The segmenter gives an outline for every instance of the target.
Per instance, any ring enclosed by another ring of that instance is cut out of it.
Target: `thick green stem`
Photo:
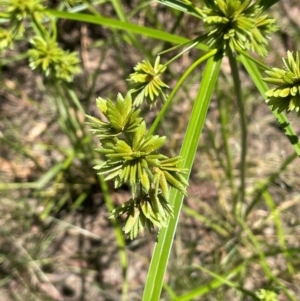
[[[198,95],[194,104],[180,154],[183,159],[183,165],[190,171],[185,177],[188,177],[191,170],[197,149],[199,140],[205,120],[211,97],[218,76],[223,54],[217,53],[214,56],[208,59],[206,67],[204,71]],[[172,188],[170,196],[170,202],[174,207],[174,218],[170,219],[167,227],[160,230],[158,241],[155,246],[150,266],[142,300],[145,301],[156,301],[160,300],[161,291],[163,284],[164,277],[171,250],[172,244],[176,230],[184,195]]]
[[[240,117],[241,139],[241,147],[240,170],[240,197],[236,198],[234,206],[234,211],[236,215],[241,216],[241,208],[244,203],[245,205],[245,193],[246,187],[245,183],[246,173],[246,166],[247,144],[247,120],[243,98],[242,100],[241,84],[238,71],[237,62],[233,54],[229,50],[228,55],[231,68],[231,71],[234,83],[234,90],[237,102],[238,109]]]

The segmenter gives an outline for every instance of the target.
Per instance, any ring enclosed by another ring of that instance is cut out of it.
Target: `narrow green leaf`
[[[258,4],[264,8],[264,10],[265,10],[273,5],[278,2],[280,1],[278,0],[260,0]]]
[[[198,8],[193,5],[189,4],[187,4],[183,1],[177,0],[168,1],[170,0],[158,0],[156,1],[164,5],[172,8],[192,15],[198,18],[199,18],[201,14]]]
[[[101,16],[93,16],[88,14],[76,13],[71,13],[63,11],[53,10],[46,10],[47,13],[55,17],[66,19],[73,20],[95,24],[100,25],[106,26],[112,29],[123,30],[134,33],[144,35],[148,37],[163,41],[172,43],[177,44],[181,44],[189,41],[188,39],[163,31],[158,30],[141,26],[127,22],[123,22],[121,21],[103,17]],[[205,45],[198,43],[197,48],[208,51],[206,50],[210,49]]]

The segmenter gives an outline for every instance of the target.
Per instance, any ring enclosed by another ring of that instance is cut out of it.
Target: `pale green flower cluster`
[[[45,39],[39,36],[36,36],[30,41],[32,45],[32,49],[28,50],[30,66],[33,69],[40,69],[44,73],[46,77],[54,78],[59,80],[63,80],[68,82],[72,81],[75,74],[80,72],[79,63],[80,62],[76,52],[69,53],[60,48],[55,40],[51,39],[52,38]]]
[[[265,71],[268,77],[263,79],[265,82],[278,86],[266,92],[267,99],[267,103],[271,106],[273,110],[277,109],[279,113],[283,111],[296,111],[299,117],[300,115],[300,61],[298,51],[294,56],[292,52],[288,51],[287,53],[287,57],[283,58],[284,68],[273,68],[269,71]]]
[[[240,50],[249,50],[256,53],[261,56],[266,56],[267,52],[268,38],[269,34],[277,30],[278,28],[275,24],[275,20],[268,17],[268,15],[263,12],[263,7],[256,3],[250,0],[212,0],[210,1],[204,1],[206,6],[197,10],[207,29],[206,40],[208,44],[211,48],[215,48],[227,50],[228,48],[233,52],[237,52]]]
[[[137,64],[134,68],[134,73],[130,74],[130,80],[134,83],[130,90],[133,94],[137,92],[135,99],[134,105],[138,106],[146,99],[149,105],[151,106],[156,104],[157,98],[161,94],[164,101],[166,97],[163,92],[162,88],[169,88],[161,79],[161,75],[166,69],[165,65],[160,64],[160,57],[158,56],[153,67],[150,62],[146,61],[141,62]]]
[[[69,82],[73,80],[74,75],[80,72],[79,59],[77,53],[65,51],[59,47],[56,41],[56,26],[54,22],[48,22],[52,18],[46,14],[46,8],[43,4],[45,0],[4,0],[0,2],[4,8],[2,15],[7,22],[3,24],[7,27],[0,29],[0,50],[13,49],[13,42],[24,37],[25,27],[27,37],[31,37],[29,40],[33,48],[28,51],[29,61],[29,66],[33,69],[39,69],[47,77],[57,80],[61,80]]]
[[[146,124],[139,115],[140,111],[133,104],[131,93],[129,93],[124,97],[119,93],[116,103],[100,98],[97,99],[97,105],[102,114],[107,118],[103,121],[91,116],[87,116],[91,122],[87,123],[94,129],[92,130],[100,140],[102,147],[96,150],[105,156],[105,161],[101,164],[94,167],[101,174],[106,175],[105,180],[114,180],[115,188],[119,187],[125,183],[130,183],[132,190],[132,198],[124,204],[112,212],[112,217],[116,217],[122,214],[126,213],[127,217],[124,229],[125,233],[132,239],[141,231],[146,227],[150,230],[156,227],[161,228],[166,226],[169,217],[172,216],[172,208],[169,203],[169,196],[170,186],[185,194],[188,183],[184,176],[186,170],[179,167],[180,161],[179,157],[170,158],[157,152],[165,144],[165,138],[157,135],[149,135],[146,129]]]

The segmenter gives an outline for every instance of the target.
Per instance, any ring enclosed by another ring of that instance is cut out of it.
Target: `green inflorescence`
[[[286,112],[295,111],[300,117],[300,61],[298,51],[294,57],[292,52],[288,51],[287,53],[287,57],[283,58],[284,68],[273,68],[265,73],[269,76],[263,80],[271,84],[278,86],[266,92],[267,99],[267,103],[272,107],[272,110],[278,110],[279,113],[285,110]]]
[[[59,47],[56,41],[51,38],[44,38],[40,36],[36,36],[31,40],[32,48],[28,52],[30,65],[29,66],[33,69],[40,69],[44,73],[46,77],[51,77],[59,80],[63,80],[68,82],[72,81],[75,74],[80,72],[79,63],[80,62],[77,53],[65,51]]]
[[[268,15],[263,12],[263,7],[262,7],[250,0],[216,0],[214,1],[204,1],[206,5],[202,8],[198,9],[199,13],[199,17],[203,20],[207,30],[206,39],[207,43],[211,48],[215,48],[227,50],[229,48],[233,52],[237,52],[240,50],[249,50],[256,53],[261,56],[267,56],[268,35],[277,30],[274,19],[268,17]]]
[[[171,217],[173,212],[172,207],[169,203],[169,194],[170,186],[185,194],[188,183],[184,176],[186,169],[179,167],[181,161],[179,157],[170,158],[158,152],[165,142],[165,138],[157,135],[149,135],[146,129],[145,121],[139,116],[140,110],[135,107],[130,92],[124,97],[119,93],[115,104],[113,101],[100,98],[97,99],[97,106],[106,119],[105,122],[99,119],[91,116],[87,116],[90,121],[88,123],[92,128],[92,130],[100,140],[102,147],[96,150],[105,156],[105,161],[101,164],[94,167],[100,175],[105,175],[105,180],[114,180],[115,188],[119,187],[125,183],[129,183],[132,188],[132,198],[122,205],[113,211],[111,217],[115,218],[127,212],[127,216],[124,231],[132,240],[141,231],[146,227],[151,230],[155,227],[161,228],[166,226],[169,217]]]
[[[134,73],[130,74],[129,80],[133,82],[131,89],[131,93],[138,93],[135,99],[134,105],[138,106],[146,99],[149,105],[155,105],[157,98],[157,96],[162,95],[165,100],[165,96],[161,88],[169,88],[161,79],[161,75],[166,69],[165,65],[160,64],[160,57],[158,56],[155,63],[153,67],[150,62],[146,61],[141,62],[137,64],[134,68]]]

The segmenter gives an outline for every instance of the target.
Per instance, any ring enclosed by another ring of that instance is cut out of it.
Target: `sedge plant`
[[[300,108],[300,90],[299,86],[300,70],[299,54],[289,51],[283,61],[283,67],[268,68],[260,60],[268,55],[269,39],[278,28],[274,19],[268,16],[267,9],[278,1],[262,0],[217,0],[213,1],[157,0],[158,4],[188,14],[197,19],[205,30],[192,40],[159,30],[136,25],[129,22],[122,10],[120,1],[111,1],[120,20],[107,18],[91,8],[88,2],[83,1],[83,8],[89,8],[92,14],[47,9],[40,0],[23,1],[2,1],[7,8],[1,15],[7,22],[8,26],[0,31],[0,50],[13,47],[14,43],[24,35],[25,29],[24,22],[30,20],[30,48],[26,54],[31,68],[39,71],[54,84],[52,88],[59,92],[56,107],[63,119],[62,126],[66,134],[73,128],[70,139],[74,148],[81,144],[83,152],[93,153],[89,144],[85,143],[74,134],[79,130],[88,136],[78,118],[71,118],[65,96],[71,99],[75,108],[82,113],[83,109],[77,97],[68,89],[68,85],[80,71],[79,60],[76,53],[66,51],[60,48],[57,39],[55,18],[75,20],[108,27],[114,30],[125,30],[130,33],[129,40],[135,45],[142,45],[134,34],[139,34],[177,45],[158,54],[155,61],[144,60],[137,63],[132,74],[128,76],[129,87],[125,95],[118,93],[113,100],[98,97],[96,103],[102,117],[86,116],[92,132],[99,140],[101,146],[95,150],[102,155],[102,162],[95,165],[99,178],[99,184],[106,193],[106,198],[113,222],[121,215],[127,215],[123,230],[130,239],[136,238],[141,231],[160,229],[150,265],[142,299],[152,301],[160,300],[166,270],[182,207],[196,216],[190,209],[183,206],[183,200],[187,193],[189,178],[195,159],[197,148],[213,93],[218,81],[223,58],[228,57],[234,88],[234,96],[239,112],[241,135],[240,177],[239,185],[232,184],[233,191],[231,208],[237,227],[232,230],[231,224],[225,229],[211,223],[225,237],[229,231],[237,231],[239,235],[246,233],[256,253],[254,260],[259,262],[268,281],[281,288],[289,300],[297,300],[284,284],[273,275],[260,244],[247,223],[247,216],[257,201],[247,203],[246,189],[247,121],[245,110],[246,103],[242,91],[243,86],[239,75],[239,64],[243,65],[291,142],[297,156],[300,156],[300,143],[286,116],[286,112],[295,111],[299,116]],[[200,65],[204,65],[204,70],[199,76],[198,91],[184,136],[181,150],[178,156],[171,157],[164,154],[161,150],[169,138],[155,133],[162,119],[167,113],[176,93],[186,80]],[[193,300],[203,296],[209,286],[216,288],[225,285],[238,290],[254,300],[277,300],[277,291],[270,289],[262,289],[254,293],[245,289],[229,279],[242,271],[247,263],[242,263],[226,274],[218,274],[199,266],[195,267],[215,279],[206,286],[197,288],[185,295],[173,296],[173,300]],[[169,65],[193,47],[204,51],[183,74],[171,92],[163,77]],[[132,196],[123,204],[113,209],[103,177],[107,181],[113,180],[116,189],[126,183],[130,185]],[[141,107],[153,108],[159,102],[162,107],[152,125],[147,127]],[[280,220],[268,193],[263,193],[264,197],[276,221],[278,236],[284,238],[280,231]],[[65,162],[52,172],[60,179],[59,171],[67,169],[74,158],[72,152]],[[184,48],[169,60],[165,60],[165,53]],[[115,223],[120,250],[125,244]],[[288,257],[285,240],[281,239],[282,253]],[[63,1],[68,9],[80,1]],[[125,275],[127,262],[123,252],[121,259]],[[286,159],[288,165],[295,157]],[[146,57],[148,51],[142,47]],[[126,284],[122,292],[126,295]],[[267,84],[276,85],[270,89]],[[43,215],[49,215],[51,208]],[[293,274],[293,266],[288,269]]]

